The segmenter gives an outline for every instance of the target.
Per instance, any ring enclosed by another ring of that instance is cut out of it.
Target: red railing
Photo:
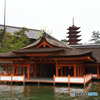
[[[8,75],[1,75],[0,73],[0,81],[12,81],[10,82],[14,81],[25,82],[25,74],[23,75],[12,75],[14,74]]]
[[[56,76],[54,75],[53,77],[54,83],[72,83],[85,84],[92,79],[92,74],[91,73],[86,75],[85,75],[82,77],[76,77],[68,75],[69,76]]]

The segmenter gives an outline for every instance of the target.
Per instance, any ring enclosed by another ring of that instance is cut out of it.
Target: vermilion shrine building
[[[74,48],[64,44],[57,40],[56,39],[47,37],[46,33],[44,32],[42,37],[40,39],[33,43],[25,47],[18,50],[0,54],[0,61],[2,62],[0,65],[0,67],[4,67],[6,68],[6,72],[5,74],[1,73],[0,77],[0,81],[7,81],[32,82],[36,82],[55,83],[73,83],[84,84],[86,83],[93,78],[99,78],[99,70],[100,64],[97,60],[99,59],[95,57],[94,57],[93,53],[91,50],[77,49]],[[92,70],[91,72],[91,68],[94,68],[96,71],[94,74]],[[12,68],[12,72],[7,71],[9,70],[7,69]],[[87,73],[87,68],[89,69],[90,67],[90,71],[88,72]],[[74,35],[74,37],[78,37],[76,36]],[[77,42],[77,39],[76,40]]]

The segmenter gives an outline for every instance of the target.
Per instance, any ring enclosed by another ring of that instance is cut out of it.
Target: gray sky
[[[41,29],[45,28],[48,30],[52,31],[52,36],[53,36],[60,40],[66,38],[66,32],[68,32],[66,29],[70,26],[72,25],[72,18],[74,17],[76,26],[81,27],[80,30],[82,35],[80,38],[83,40],[80,42],[84,43],[89,42],[88,40],[90,39],[93,31],[100,31],[100,0],[7,0],[7,4],[6,21],[6,25],[8,25],[20,27],[25,27],[35,29]],[[0,24],[3,24],[4,10],[4,0],[0,0]]]

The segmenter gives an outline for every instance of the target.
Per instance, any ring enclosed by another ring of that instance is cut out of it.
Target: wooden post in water
[[[99,66],[97,66],[97,78],[99,81]]]
[[[12,86],[12,81],[13,75],[11,73],[11,84]]]
[[[36,78],[36,68],[37,64],[35,62],[34,71],[34,78]]]
[[[23,85],[25,85],[25,74],[23,74]]]
[[[70,75],[68,75],[68,87],[70,87]]]
[[[84,76],[84,89],[85,87],[85,74]]]
[[[53,75],[53,82],[55,88],[55,75]]]
[[[40,85],[40,84],[39,80],[38,83],[38,89]]]

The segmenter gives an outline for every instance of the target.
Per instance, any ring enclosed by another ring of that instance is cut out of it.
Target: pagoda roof
[[[71,31],[67,32],[67,34],[76,34],[82,32],[80,31]]]
[[[71,26],[66,30],[77,30],[81,27],[76,27],[75,25]]]
[[[81,36],[82,35],[73,35],[75,34],[67,36],[67,38],[75,38],[73,37],[77,38]]]
[[[67,41],[70,42],[76,42],[81,41],[81,39],[71,38]]]

